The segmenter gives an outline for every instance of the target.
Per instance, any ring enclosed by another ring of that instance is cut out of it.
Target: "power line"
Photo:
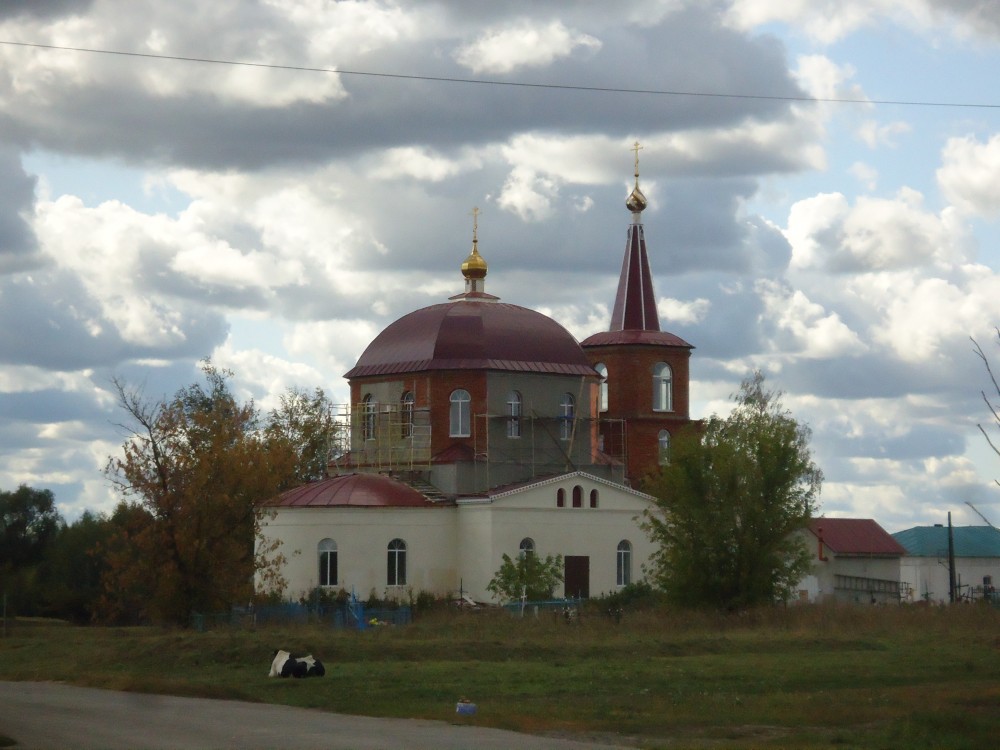
[[[620,94],[780,101],[791,102],[849,104],[888,105],[912,107],[1000,109],[1000,103],[952,102],[925,100],[909,100],[834,98],[782,95],[750,94],[592,86],[546,83],[407,74],[302,66],[138,52],[1,40],[3,45],[149,59],[258,68],[289,71],[335,74],[351,76],[448,83]]]

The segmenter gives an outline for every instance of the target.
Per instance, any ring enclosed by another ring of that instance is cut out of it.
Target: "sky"
[[[641,187],[650,202],[643,218],[662,327],[692,343],[692,418],[727,413],[742,379],[759,368],[794,417],[811,429],[812,456],[825,475],[819,511],[830,516],[874,518],[890,532],[932,523],[981,524],[980,513],[1000,525],[1000,463],[976,425],[997,436],[982,394],[993,387],[972,343],[977,340],[1000,371],[1000,97],[1000,4],[989,0],[735,0],[336,2],[325,0],[5,0],[0,3],[0,489],[51,488],[64,518],[113,510],[118,498],[102,471],[125,439],[111,379],[122,379],[157,400],[198,379],[201,359],[232,370],[234,391],[267,410],[288,387],[323,388],[337,404],[349,400],[344,375],[378,331],[401,315],[463,291],[459,266],[471,248],[473,206],[478,208],[478,245],[490,268],[486,291],[553,317],[580,339],[608,327],[630,216],[624,204],[633,183],[633,143],[640,142]]]

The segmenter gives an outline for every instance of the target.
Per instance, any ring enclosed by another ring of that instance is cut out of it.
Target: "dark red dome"
[[[282,507],[434,507],[441,504],[432,502],[415,489],[386,475],[353,473],[334,477],[304,485],[284,492],[271,504]]]
[[[425,371],[429,370],[478,369],[580,375],[596,375],[575,337],[557,322],[538,312],[512,304],[465,299],[423,308],[407,315],[394,322],[375,338],[345,377],[350,378]]]

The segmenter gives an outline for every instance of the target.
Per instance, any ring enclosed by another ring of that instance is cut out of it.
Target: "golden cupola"
[[[648,202],[641,190],[639,186],[639,175],[638,152],[642,148],[637,140],[632,150],[635,152],[635,186],[626,201],[626,206],[633,215],[633,223],[640,223],[640,213],[648,206]]]
[[[484,280],[488,271],[488,266],[484,258],[478,252],[478,216],[479,210],[476,206],[472,211],[474,221],[473,232],[473,246],[471,252],[462,264],[461,270],[465,280],[465,294],[473,293],[482,294],[485,290]]]

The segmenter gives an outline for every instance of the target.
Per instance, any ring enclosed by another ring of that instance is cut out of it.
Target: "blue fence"
[[[391,625],[409,625],[412,621],[411,607],[405,606],[393,609],[368,608],[362,603],[356,601],[343,604],[327,605],[306,605],[291,602],[275,605],[233,608],[230,613],[192,613],[191,627],[199,632],[216,627],[251,627],[263,625],[288,625],[314,623],[327,624],[336,628],[355,628],[360,630]]]

